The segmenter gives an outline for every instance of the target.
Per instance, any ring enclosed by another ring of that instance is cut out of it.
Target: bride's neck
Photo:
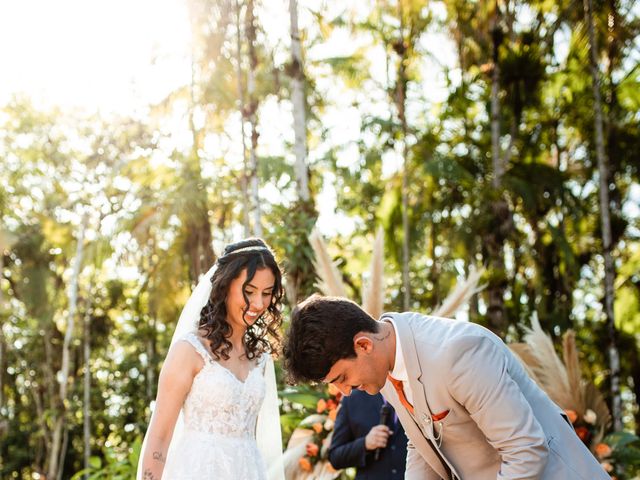
[[[239,353],[244,353],[244,342],[243,340],[246,330],[234,330],[229,338],[227,339],[231,342],[233,350]]]

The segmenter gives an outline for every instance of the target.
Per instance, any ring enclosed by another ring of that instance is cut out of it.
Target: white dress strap
[[[190,332],[183,337],[182,340],[186,341],[192,345],[198,354],[202,357],[204,361],[210,363],[214,361],[211,355],[196,334],[192,332]]]

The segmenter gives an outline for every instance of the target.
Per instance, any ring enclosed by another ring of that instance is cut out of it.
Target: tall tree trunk
[[[620,389],[620,359],[618,347],[618,336],[615,325],[614,312],[614,295],[615,267],[612,255],[612,238],[608,184],[609,172],[608,160],[605,154],[603,126],[603,119],[598,62],[598,53],[597,40],[595,34],[591,0],[583,0],[585,20],[588,32],[590,51],[590,66],[594,99],[594,119],[596,152],[599,175],[599,189],[600,211],[605,272],[605,303],[604,307],[609,337],[609,345],[608,350],[611,384],[612,417],[615,431],[622,431],[622,415]]]
[[[310,192],[309,181],[306,111],[306,81],[301,41],[298,23],[298,0],[289,0],[291,48],[291,63],[286,70],[291,78],[291,97],[293,118],[295,165],[297,202],[291,206],[292,237],[287,241],[295,246],[295,253],[286,260],[285,268],[288,272],[288,278],[286,286],[287,297],[292,304],[296,304],[301,296],[309,293],[313,286],[315,275],[313,269],[308,267],[313,263],[310,248],[300,248],[308,245],[308,237],[317,215]]]
[[[91,450],[90,441],[91,436],[90,419],[91,407],[90,402],[91,398],[90,394],[91,382],[90,357],[91,357],[90,332],[90,316],[87,312],[84,317],[83,347],[84,361],[83,413],[84,459],[84,470],[88,469],[90,465]],[[89,475],[87,472],[83,478],[88,479]]]
[[[492,218],[492,225],[484,235],[484,240],[491,275],[487,289],[488,303],[487,315],[489,326],[494,332],[500,335],[504,335],[507,324],[504,303],[504,294],[506,283],[506,277],[504,259],[504,244],[506,237],[505,233],[509,215],[509,207],[503,197],[502,188],[502,179],[505,171],[505,167],[500,145],[500,132],[501,114],[499,97],[500,85],[499,49],[502,42],[503,33],[500,24],[500,17],[499,8],[496,3],[496,20],[492,28],[493,52],[493,65],[491,85],[491,132],[492,154],[492,184],[494,195],[489,214]]]
[[[58,331],[52,319],[51,319],[47,328],[50,331],[44,331],[42,335],[42,340],[44,344],[45,361],[42,367],[45,384],[46,394],[41,395],[47,401],[50,411],[54,412],[59,409],[59,399],[55,392],[56,382],[56,378],[54,372],[54,354],[51,339]],[[47,448],[53,444],[52,431],[43,419],[42,424],[45,441]],[[48,454],[49,450],[47,450],[47,462],[48,460]],[[43,405],[42,412],[45,410]],[[56,360],[59,358],[56,354]]]
[[[500,121],[501,117],[500,112],[500,103],[499,99],[500,83],[499,48],[501,40],[500,28],[497,24],[493,29],[493,66],[491,84],[491,134],[492,156],[492,173],[493,171],[492,185],[494,189],[499,189],[502,184],[502,179],[504,172],[504,164],[503,166],[500,144]]]
[[[47,455],[47,447],[50,442],[47,430],[45,415],[45,411],[43,399],[43,389],[39,388],[31,389],[31,394],[34,400],[37,418],[37,422],[40,429],[43,433],[36,449],[34,461],[34,467],[39,473],[44,474],[47,469],[45,465],[42,464],[46,462],[45,458]]]
[[[56,480],[62,480],[63,473],[64,467],[64,463],[66,456],[67,448],[68,450],[69,430],[65,425],[63,436],[62,446],[60,452],[58,466],[58,471],[56,476]]]
[[[242,220],[244,235],[245,238],[250,236],[251,229],[250,224],[250,216],[251,204],[249,194],[248,181],[248,164],[246,140],[245,129],[244,131],[246,117],[245,92],[244,88],[242,62],[242,48],[241,9],[240,0],[235,0],[236,26],[236,77],[238,94],[241,130],[241,135],[243,162],[243,168],[241,178],[242,201],[243,205]]]
[[[305,78],[303,64],[302,50],[298,24],[297,0],[289,0],[290,24],[292,59],[291,69],[292,85],[293,125],[295,136],[295,145],[294,149],[296,157],[295,169],[296,175],[298,198],[304,202],[308,201],[310,198],[307,162],[306,123]]]
[[[250,158],[249,173],[253,214],[253,234],[258,237],[262,237],[261,212],[261,208],[259,196],[259,183],[257,150],[259,134],[257,128],[257,116],[258,102],[256,96],[256,76],[258,64],[258,59],[256,49],[256,39],[255,10],[254,0],[248,0],[246,15],[246,32],[249,55],[249,65],[247,87],[247,91],[249,104],[247,113],[250,126]]]
[[[399,58],[396,82],[396,106],[401,127],[402,139],[402,177],[401,190],[402,212],[403,241],[402,246],[402,273],[403,295],[403,307],[405,311],[410,310],[411,306],[411,293],[409,269],[410,265],[410,252],[409,199],[409,171],[407,137],[406,102],[407,84],[406,65],[408,45],[405,36],[405,26],[403,6],[403,0],[398,0],[398,12],[400,23],[399,38],[395,48]]]
[[[64,339],[62,353],[62,362],[60,374],[60,388],[59,392],[60,410],[54,424],[53,439],[50,453],[47,477],[50,479],[57,478],[60,462],[59,463],[63,440],[63,435],[66,413],[65,405],[67,401],[67,394],[70,365],[70,353],[75,325],[75,317],[77,308],[78,286],[84,250],[84,238],[86,229],[88,222],[88,214],[84,213],[80,226],[77,239],[77,247],[69,289],[69,306],[68,317]]]

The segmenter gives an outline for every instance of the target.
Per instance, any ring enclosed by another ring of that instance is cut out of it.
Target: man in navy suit
[[[405,471],[407,438],[403,429],[391,405],[387,404],[390,412],[387,424],[380,425],[381,408],[385,402],[381,394],[377,394],[372,396],[362,391],[353,390],[350,396],[343,397],[341,406],[338,412],[328,456],[332,466],[337,469],[356,467],[357,471],[355,479],[403,479]],[[376,452],[379,448],[380,450],[376,460]]]

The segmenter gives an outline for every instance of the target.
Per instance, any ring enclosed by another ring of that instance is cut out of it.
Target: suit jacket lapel
[[[387,381],[381,392],[384,397],[394,408],[399,418],[407,436],[432,469],[443,479],[450,478],[446,468],[434,450],[434,448],[429,442],[411,414],[401,403],[395,389],[391,383]]]
[[[409,379],[409,383],[412,391],[416,418],[420,418],[426,413],[431,419],[431,413],[424,392],[422,383],[420,381],[423,375],[422,368],[418,360],[414,336],[410,327],[405,323],[401,317],[393,317],[398,333],[398,337],[397,341],[401,342],[403,355]]]
[[[401,342],[403,356],[409,379],[409,383],[413,394],[414,418],[401,403],[393,386],[388,380],[383,390],[383,394],[393,405],[400,418],[408,436],[433,469],[443,478],[450,478],[446,468],[439,457],[434,451],[435,446],[429,444],[424,431],[417,422],[424,424],[431,420],[431,413],[424,393],[424,389],[420,380],[422,376],[422,370],[418,360],[413,332],[409,326],[400,317],[392,317],[397,330],[396,342]],[[408,429],[405,424],[409,425]],[[419,439],[416,443],[415,439]]]

